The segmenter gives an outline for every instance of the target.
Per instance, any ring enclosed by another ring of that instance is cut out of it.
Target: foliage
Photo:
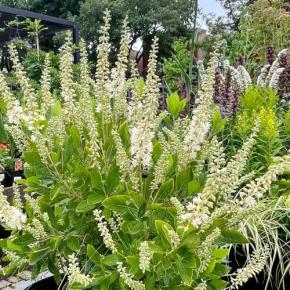
[[[143,43],[143,50],[139,52],[137,58],[140,59],[144,55],[146,67],[150,45],[155,34],[160,38],[160,48],[159,52],[161,56],[167,56],[170,51],[169,43],[172,43],[174,38],[187,36],[190,32],[191,23],[193,22],[193,13],[195,8],[194,4],[195,0],[161,1],[152,0],[148,1],[139,1],[141,0],[127,1],[88,0],[82,3],[80,13],[78,20],[80,24],[83,37],[87,40],[96,43],[99,35],[99,28],[102,22],[102,11],[106,8],[110,8],[112,15],[112,27],[111,31],[112,47],[113,53],[115,53],[119,40],[119,36],[118,27],[120,27],[121,21],[127,15],[128,17],[131,37],[130,46],[130,51],[136,40],[141,39]]]
[[[242,14],[239,23],[239,31],[234,34],[230,42],[229,53],[231,57],[231,61],[234,62],[240,54],[244,55],[248,61],[247,62],[248,69],[252,69],[257,66],[257,62],[261,62],[265,61],[265,51],[268,46],[273,46],[279,51],[288,46],[289,24],[289,14],[284,7],[284,1],[282,0],[269,1],[265,0],[257,0],[255,3],[247,7]]]
[[[9,150],[0,148],[0,172],[2,172],[2,168],[3,169],[7,171],[12,171],[15,163],[15,159],[10,156],[10,154]]]
[[[176,91],[181,87],[183,82],[182,79],[182,71],[187,69],[189,64],[191,60],[191,53],[188,49],[188,43],[184,40],[179,39],[179,40],[174,41],[173,45],[172,46],[173,54],[171,57],[164,60],[163,70],[165,78],[166,81],[168,86],[170,87],[171,91]]]
[[[93,287],[97,289],[152,289],[156,288],[179,289],[224,289],[228,283],[221,278],[229,272],[226,259],[230,245],[249,243],[247,239],[240,233],[243,217],[259,210],[260,201],[281,172],[290,166],[290,159],[287,155],[274,161],[266,172],[256,177],[244,176],[245,168],[259,130],[259,124],[255,125],[249,136],[230,159],[226,156],[222,145],[214,135],[226,125],[217,111],[212,98],[216,64],[218,60],[218,50],[213,54],[200,90],[198,106],[194,110],[191,118],[181,118],[180,114],[185,104],[175,94],[168,98],[168,112],[158,113],[159,79],[156,74],[157,62],[157,38],[153,42],[146,81],[140,78],[133,68],[132,77],[126,81],[128,44],[127,23],[125,19],[117,62],[111,71],[108,54],[110,13],[106,10],[101,34],[95,80],[90,79],[85,43],[81,43],[81,70],[79,79],[74,80],[71,60],[73,49],[69,35],[60,59],[60,96],[52,95],[49,62],[44,65],[40,88],[33,88],[19,60],[14,45],[10,47],[14,70],[23,95],[21,104],[8,87],[4,75],[0,74],[1,97],[6,103],[8,128],[19,148],[23,150],[27,179],[22,182],[27,186],[24,205],[16,189],[13,206],[9,205],[0,189],[0,221],[6,228],[12,230],[12,236],[0,242],[7,265],[1,269],[1,274],[9,275],[30,265],[35,276],[45,270],[52,272],[59,283],[63,274],[68,277],[68,289],[83,289]],[[259,267],[242,279],[238,271],[233,277],[231,287],[241,284],[264,267],[270,253],[267,247],[257,250],[260,254]],[[126,99],[128,88],[132,91],[132,98],[128,104]]]
[[[288,150],[284,150],[280,132],[282,132],[281,124],[278,118],[278,98],[275,93],[271,89],[267,89],[250,87],[241,98],[241,106],[234,122],[232,134],[236,134],[236,138],[241,142],[249,133],[257,118],[259,117],[261,129],[253,153],[253,160],[250,165],[249,172],[255,170],[264,171],[272,162],[274,157],[284,154]]]
[[[78,15],[80,7],[81,1],[79,0],[70,0],[62,1],[52,0],[48,1],[38,0],[0,0],[1,5],[17,8],[25,9],[57,17],[66,18],[73,15]]]

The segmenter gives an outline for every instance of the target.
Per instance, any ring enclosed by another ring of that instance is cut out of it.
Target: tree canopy
[[[145,62],[148,57],[149,50],[154,34],[159,37],[160,55],[167,56],[170,51],[170,43],[173,43],[174,38],[187,36],[191,33],[194,21],[194,14],[197,0],[177,0],[173,1],[163,0],[118,0],[114,1],[108,0],[52,0],[48,1],[44,0],[0,0],[0,4],[20,8],[28,9],[32,11],[59,17],[74,19],[79,22],[81,30],[81,35],[86,41],[96,45],[99,34],[99,29],[102,22],[103,12],[107,7],[111,11],[112,17],[111,39],[112,43],[112,53],[117,48],[119,41],[121,24],[124,18],[128,15],[131,38],[130,49],[137,40],[141,39],[143,43],[143,47],[137,55],[137,58],[144,56]]]
[[[88,0],[82,3],[80,13],[79,20],[81,27],[82,34],[84,38],[93,42],[97,40],[99,28],[102,17],[102,13],[105,8],[110,8],[112,15],[112,30],[111,35],[113,44],[117,44],[122,20],[128,15],[131,37],[131,47],[140,38],[143,42],[143,50],[138,55],[139,57],[148,55],[148,49],[155,34],[160,38],[160,53],[164,55],[168,54],[169,45],[175,37],[187,36],[191,31],[194,19],[195,0],[178,0],[174,1],[162,0],[125,0],[121,1],[97,0]]]

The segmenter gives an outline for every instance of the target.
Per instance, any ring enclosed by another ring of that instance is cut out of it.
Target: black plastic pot
[[[39,281],[28,287],[24,290],[56,290],[58,289],[58,285],[55,282],[53,277],[49,277]]]
[[[5,230],[1,225],[0,227],[0,239],[4,239],[10,236],[11,233],[10,232]],[[3,253],[0,247],[0,260],[2,257]]]
[[[65,279],[63,280],[61,285],[60,286],[56,284],[55,280],[54,282],[54,278],[53,276],[41,280],[26,288],[25,290],[53,290],[62,289],[66,289],[65,285],[67,281],[67,279]]]
[[[25,178],[24,175],[24,171],[13,171],[15,172],[11,172],[12,182],[16,182],[17,180]]]
[[[13,178],[10,172],[5,171],[5,172],[1,174],[4,174],[4,178],[1,183],[4,187],[8,187],[12,186],[13,182]]]

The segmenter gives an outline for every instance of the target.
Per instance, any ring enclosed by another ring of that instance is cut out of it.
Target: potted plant
[[[4,77],[0,75],[1,97],[6,101],[7,111],[15,117],[9,126],[16,144],[22,145],[26,179],[21,181],[27,188],[24,203],[16,192],[12,206],[7,202],[0,186],[0,220],[6,228],[13,231],[9,238],[0,240],[8,265],[0,269],[0,275],[8,275],[31,266],[33,278],[45,271],[51,271],[58,286],[64,282],[66,289],[196,289],[236,289],[264,268],[269,258],[270,248],[266,246],[257,247],[244,267],[229,277],[229,282],[224,278],[230,272],[226,261],[231,246],[250,243],[241,232],[244,217],[262,212],[270,204],[262,198],[279,174],[290,165],[290,156],[284,156],[275,161],[264,174],[255,178],[243,174],[259,128],[258,122],[242,146],[231,159],[226,160],[222,145],[214,135],[223,122],[217,117],[212,95],[218,51],[214,53],[207,69],[207,75],[201,86],[199,104],[190,118],[179,118],[185,104],[173,95],[167,99],[168,112],[158,113],[159,79],[155,72],[157,64],[157,38],[153,42],[146,81],[140,79],[133,69],[132,77],[126,81],[128,45],[127,19],[124,23],[118,60],[114,68],[109,71],[109,27],[110,13],[106,10],[101,31],[95,82],[90,78],[85,44],[81,41],[81,73],[79,79],[75,79],[72,72],[72,44],[69,34],[61,58],[60,68],[61,82],[61,93],[59,97],[52,95],[50,89],[49,60],[47,59],[38,96],[43,100],[39,103],[26,75],[19,63],[16,50],[11,46],[11,55],[16,75],[23,91],[24,101],[20,106],[7,85]],[[132,93],[132,99],[128,105],[126,98],[128,88]],[[16,105],[23,115],[13,114]]]

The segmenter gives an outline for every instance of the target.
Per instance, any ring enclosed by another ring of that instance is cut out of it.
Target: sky
[[[214,0],[200,0],[199,3],[200,7],[202,8],[203,12],[209,14],[207,13],[212,13],[216,15],[217,16],[221,16],[225,15],[225,12],[223,8],[218,1]]]

